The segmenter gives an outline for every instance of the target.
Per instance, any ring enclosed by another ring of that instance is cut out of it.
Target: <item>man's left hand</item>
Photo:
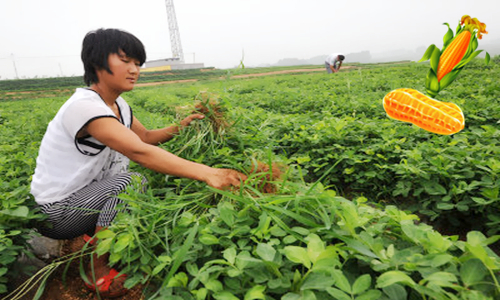
[[[192,114],[185,118],[180,122],[180,126],[181,125],[186,127],[189,126],[192,121],[194,120],[206,118],[205,117],[203,114]]]

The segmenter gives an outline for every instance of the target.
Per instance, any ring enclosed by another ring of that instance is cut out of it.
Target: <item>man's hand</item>
[[[192,121],[198,119],[203,119],[205,116],[202,114],[192,114],[185,118],[180,122],[180,125],[185,127],[189,126]]]
[[[218,189],[223,189],[226,187],[235,186],[239,186],[241,182],[246,180],[247,176],[237,171],[230,169],[222,169],[212,168],[212,173],[204,180],[208,185]]]

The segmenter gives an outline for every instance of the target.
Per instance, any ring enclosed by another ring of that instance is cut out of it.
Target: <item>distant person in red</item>
[[[75,92],[62,106],[49,124],[42,140],[31,185],[31,192],[42,212],[48,216],[47,224],[39,229],[43,235],[56,239],[71,239],[82,236],[90,243],[94,243],[89,237],[112,224],[122,200],[117,196],[136,181],[145,188],[146,178],[140,174],[128,170],[130,160],[156,172],[205,182],[210,186],[220,189],[231,186],[239,186],[246,176],[234,170],[216,168],[186,160],[162,149],[158,145],[171,139],[180,132],[181,128],[205,116],[198,114],[193,114],[185,118],[177,125],[151,130],[147,129],[137,118],[121,94],[133,89],[139,77],[140,67],[146,60],[144,45],[132,34],[116,29],[98,29],[87,34],[83,41],[81,56],[85,71],[84,78],[87,88],[77,88]],[[87,287],[105,297],[116,297],[128,292],[123,286],[125,275],[108,266],[108,255],[95,256],[88,272]]]
[[[339,53],[335,53],[328,55],[325,60],[325,67],[327,71],[328,74],[335,73],[337,73],[339,70],[345,57],[343,54]]]

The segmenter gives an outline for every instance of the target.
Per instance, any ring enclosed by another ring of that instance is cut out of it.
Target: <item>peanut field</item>
[[[411,63],[358,66],[333,75],[320,72],[241,78],[232,78],[237,69],[189,83],[139,87],[123,95],[131,106],[135,115],[146,127],[153,129],[173,124],[194,111],[206,113],[207,118],[196,122],[161,147],[184,158],[216,167],[234,168],[249,175],[238,189],[216,190],[199,182],[158,174],[132,163],[130,168],[145,175],[149,181],[147,193],[141,193],[132,188],[121,195],[129,210],[119,215],[112,226],[98,234],[97,253],[110,253],[110,262],[128,275],[126,287],[144,286],[145,299],[289,300],[359,299],[498,299],[500,295],[498,246],[500,214],[500,59],[497,55],[487,66],[480,60],[471,62],[449,88],[438,95],[437,100],[454,103],[461,107],[465,116],[465,128],[455,135],[436,135],[409,124],[388,118],[382,106],[382,98],[393,89],[410,88],[424,92],[428,63]],[[10,293],[8,282],[15,274],[11,267],[20,253],[29,253],[26,241],[33,225],[43,221],[28,190],[39,145],[48,123],[71,93],[65,91],[52,97],[8,96],[0,102],[0,221],[0,295]]]

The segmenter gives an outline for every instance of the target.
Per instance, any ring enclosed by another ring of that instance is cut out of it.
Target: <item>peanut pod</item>
[[[402,88],[390,92],[383,98],[383,106],[388,116],[397,120],[411,123],[423,129],[437,134],[448,135],[456,133],[460,131],[464,128],[464,116],[460,108],[456,104],[443,102],[433,99],[414,89]]]

